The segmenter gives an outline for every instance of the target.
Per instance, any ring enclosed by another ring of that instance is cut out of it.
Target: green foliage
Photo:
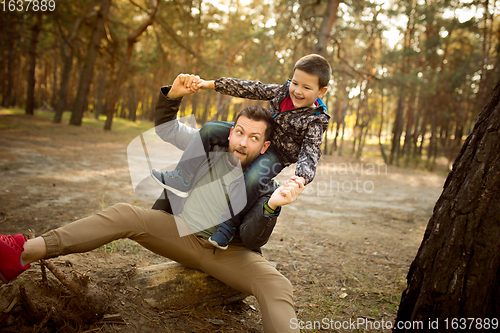
[[[495,10],[487,1],[465,2],[457,1],[365,0],[361,1],[345,0],[339,4],[326,45],[326,54],[333,67],[333,80],[327,97],[333,121],[341,124],[342,108],[355,119],[349,126],[362,126],[376,132],[381,123],[383,132],[395,129],[396,109],[401,108],[404,125],[401,130],[402,136],[412,136],[414,143],[423,140],[425,146],[429,145],[429,137],[440,138],[438,145],[448,149],[457,128],[469,128],[485,102],[498,70],[500,43],[494,32],[499,28]],[[314,1],[292,0],[256,0],[251,2],[239,0],[180,0],[162,2],[154,21],[140,36],[134,46],[133,54],[116,103],[115,117],[152,120],[159,87],[168,84],[180,73],[194,73],[207,80],[227,76],[259,80],[266,83],[282,83],[291,76],[294,62],[303,55],[315,52],[329,0]],[[69,46],[74,50],[65,108],[71,110],[78,86],[80,70],[86,60],[91,35],[101,1],[70,1],[57,1],[56,11],[45,13],[42,30],[37,43],[35,101],[37,107],[56,108],[62,73],[62,51]],[[105,113],[126,57],[127,38],[145,22],[154,7],[154,2],[148,0],[122,1],[115,0],[108,15],[91,86],[88,101],[88,111]],[[28,68],[31,30],[38,13],[13,11],[0,16],[0,28],[7,33],[0,35],[0,41],[5,47],[0,50],[0,85],[2,105],[24,107],[26,100],[25,76]],[[200,122],[208,121],[226,99],[212,92],[185,98],[183,113],[193,112]],[[232,116],[222,112],[217,114],[219,119]],[[466,18],[460,16],[471,12],[477,14]]]

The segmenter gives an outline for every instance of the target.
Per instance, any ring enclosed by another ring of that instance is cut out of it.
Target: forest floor
[[[298,201],[284,208],[269,243],[264,247],[264,256],[293,283],[297,315],[304,332],[328,331],[335,332],[389,332],[396,315],[401,295],[406,285],[406,275],[420,245],[426,226],[445,180],[444,173],[433,173],[384,165],[376,158],[356,162],[350,158],[330,155],[322,158],[316,179],[308,186]],[[136,124],[115,120],[113,131],[102,131],[102,124],[89,119],[80,127],[53,124],[48,116],[28,116],[0,109],[0,234],[25,233],[31,228],[38,234],[95,213],[116,203],[123,202],[149,208],[155,200],[140,199],[134,194],[127,165],[127,146],[137,135],[150,128],[150,124]],[[206,309],[155,309],[146,303],[130,279],[136,268],[169,261],[128,240],[120,240],[88,253],[63,256],[51,261],[68,273],[85,276],[112,294],[110,314],[116,316],[87,325],[74,318],[78,308],[69,293],[62,289],[48,272],[49,283],[42,283],[42,274],[38,263],[9,284],[0,284],[0,332],[32,332],[40,321],[30,320],[19,300],[19,286],[23,285],[38,308],[54,306],[59,318],[63,317],[64,326],[53,327],[50,320],[40,332],[262,332],[261,317],[258,304],[252,296],[237,304]],[[287,168],[277,177],[281,182],[293,174],[294,168]],[[46,298],[51,296],[55,299],[47,304]]]

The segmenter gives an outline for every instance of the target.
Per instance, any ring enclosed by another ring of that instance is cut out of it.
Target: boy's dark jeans
[[[232,208],[225,213],[221,215],[221,222],[225,222],[232,226],[238,227],[240,224],[240,217],[244,215],[257,199],[261,191],[268,182],[272,178],[279,174],[284,167],[284,163],[281,160],[281,155],[275,146],[271,144],[264,154],[262,154],[245,170],[244,175],[246,194],[246,204],[242,210],[233,216],[232,212]],[[204,151],[209,152],[213,150],[215,145],[226,147],[229,145],[228,139],[233,122],[214,121],[206,124],[201,128],[199,132]],[[199,156],[200,146],[195,141],[187,147],[182,156],[177,168],[184,179],[191,181],[199,169],[201,164],[206,160],[207,156]],[[191,157],[198,155],[196,158]]]

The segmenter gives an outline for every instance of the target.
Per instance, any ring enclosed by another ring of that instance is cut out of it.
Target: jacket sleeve
[[[305,179],[305,183],[306,185],[314,179],[319,162],[322,153],[321,148],[323,132],[323,125],[318,122],[312,122],[308,127],[307,131],[302,143],[296,166],[296,175]]]
[[[265,245],[267,243],[276,223],[278,217],[281,211],[281,207],[279,207],[274,214],[268,214],[265,210],[263,205],[270,197],[276,188],[278,188],[278,184],[273,180],[271,180],[264,194],[260,196],[250,210],[246,213],[240,226],[240,236],[245,247],[254,250],[259,250],[261,246]]]
[[[222,78],[215,80],[215,91],[227,95],[242,98],[257,100],[270,100],[277,96],[281,91],[284,85],[270,84],[264,84],[258,81],[245,80],[232,78]]]
[[[172,144],[179,149],[184,150],[196,135],[199,130],[188,126],[178,121],[177,115],[182,99],[183,98],[175,99],[168,98],[167,95],[171,88],[171,86],[161,87],[158,101],[155,108],[155,131],[161,139]]]

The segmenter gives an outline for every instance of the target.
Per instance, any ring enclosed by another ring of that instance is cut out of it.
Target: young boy
[[[235,216],[231,210],[221,216],[221,224],[209,240],[216,247],[226,249],[239,225],[239,215],[245,213],[256,199],[262,187],[285,167],[297,162],[295,175],[305,185],[313,180],[321,154],[322,135],[327,128],[329,120],[325,104],[320,100],[326,92],[332,69],[326,59],[319,55],[312,54],[299,59],[295,65],[293,78],[282,85],[266,84],[256,81],[243,80],[230,78],[221,78],[214,81],[190,80],[186,82],[186,87],[196,91],[200,89],[213,89],[218,92],[242,98],[270,101],[269,111],[272,115],[274,123],[274,130],[271,137],[271,145],[266,152],[254,161],[244,174],[247,193],[247,203],[242,211]],[[176,170],[163,173],[152,169],[152,176],[161,186],[179,196],[186,197],[192,187],[191,181],[201,159],[192,158],[199,147],[192,145],[186,149]],[[216,121],[205,124],[199,131],[205,152],[210,151],[214,145],[221,145],[227,142],[232,123]],[[237,153],[246,154],[244,146]],[[264,206],[271,214],[273,209]]]

